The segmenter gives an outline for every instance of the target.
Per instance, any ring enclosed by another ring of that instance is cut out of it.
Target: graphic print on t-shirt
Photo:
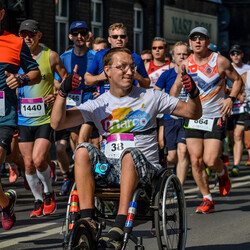
[[[122,108],[118,108],[113,110],[111,114],[106,118],[101,121],[104,131],[109,132],[110,134],[131,132],[143,130],[148,127],[150,126],[150,121],[151,117],[150,114],[146,113],[147,112],[141,110],[137,110],[133,111],[133,109],[124,107]],[[142,104],[142,109],[144,106],[144,104]]]

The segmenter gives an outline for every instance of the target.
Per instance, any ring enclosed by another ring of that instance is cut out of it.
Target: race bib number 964
[[[197,120],[189,120],[188,127],[188,128],[202,130],[211,132],[213,128],[214,120],[213,118],[201,118]]]

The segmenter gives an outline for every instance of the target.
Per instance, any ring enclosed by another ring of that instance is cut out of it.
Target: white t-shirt
[[[105,137],[109,136],[110,134],[123,133],[135,133],[135,146],[142,151],[149,161],[155,163],[159,163],[158,156],[158,149],[157,132],[155,128],[157,127],[156,122],[156,118],[157,114],[162,113],[171,114],[175,108],[179,100],[179,99],[157,90],[133,87],[130,94],[124,97],[118,98],[114,96],[109,92],[103,94],[95,100],[90,100],[82,104],[77,107],[81,113],[85,122],[89,121],[94,122],[99,131],[99,134]],[[147,131],[151,130],[154,129],[151,133],[147,133]]]
[[[239,75],[241,75],[247,71],[250,70],[250,65],[242,63],[242,66],[240,67],[236,67],[234,66],[235,69]]]

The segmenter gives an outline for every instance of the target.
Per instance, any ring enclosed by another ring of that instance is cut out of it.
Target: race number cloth
[[[206,131],[207,131],[211,132],[213,128],[214,120],[213,118],[201,118],[198,120],[192,120],[190,119],[188,124],[188,128],[201,130]]]
[[[121,154],[122,153],[124,149],[131,147],[135,147],[134,136],[133,134],[112,134],[114,135],[110,135],[107,139],[105,147],[105,154],[107,158],[112,158],[119,159]]]
[[[75,91],[71,91],[68,95],[66,101],[66,105],[69,106],[77,106],[81,104],[82,100],[82,90],[77,90]]]
[[[21,101],[21,112],[24,117],[37,117],[45,115],[45,111],[44,102],[43,98],[22,98]]]
[[[0,91],[0,116],[5,116],[5,98],[4,91]]]

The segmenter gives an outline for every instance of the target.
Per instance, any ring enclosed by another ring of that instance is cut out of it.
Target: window
[[[95,37],[102,37],[103,35],[103,4],[102,0],[92,0],[91,3],[91,30]]]
[[[69,0],[55,0],[56,14],[56,49],[59,54],[62,54],[68,47],[68,43],[69,21]]]
[[[136,3],[134,6],[134,50],[136,53],[140,53],[143,49],[143,10],[140,4]]]

